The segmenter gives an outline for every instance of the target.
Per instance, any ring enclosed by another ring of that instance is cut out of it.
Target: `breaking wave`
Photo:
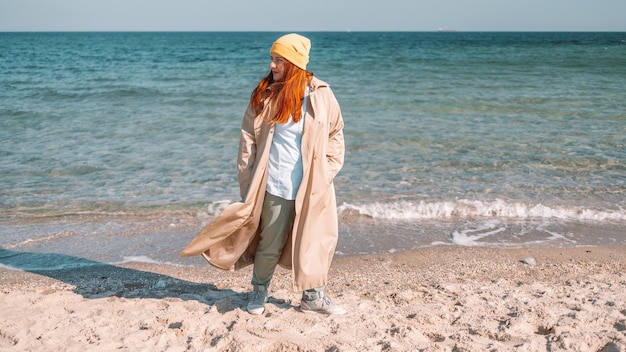
[[[606,221],[626,221],[626,211],[622,209],[617,210],[584,208],[575,206],[549,206],[537,204],[509,203],[500,199],[492,201],[481,201],[465,200],[434,202],[421,201],[417,202],[404,202],[357,204],[344,203],[339,208],[340,214],[349,215],[358,215],[370,217],[375,219],[394,220],[431,220],[461,218],[500,218],[523,219],[552,219]]]

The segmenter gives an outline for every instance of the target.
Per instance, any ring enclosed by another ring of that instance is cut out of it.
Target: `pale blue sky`
[[[348,31],[432,31],[440,28],[464,31],[626,31],[626,0],[386,0],[380,1],[358,0],[268,1],[248,0],[0,0],[0,31]]]

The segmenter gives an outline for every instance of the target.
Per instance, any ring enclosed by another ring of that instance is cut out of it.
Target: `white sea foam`
[[[472,247],[481,246],[516,247],[520,245],[519,243],[508,242],[506,238],[511,238],[519,236],[520,234],[513,236],[497,236],[508,230],[507,225],[497,220],[489,220],[470,228],[458,229],[452,232],[450,240],[453,244]],[[544,245],[551,242],[559,241],[566,242],[572,245],[577,245],[576,241],[567,238],[567,237],[548,229],[543,225],[539,225],[533,229],[538,234],[542,234],[533,240],[527,240],[522,243],[526,246],[531,245]]]
[[[191,265],[183,265],[166,261],[167,262],[156,260],[147,256],[140,255],[138,256],[124,256],[121,262],[111,263],[114,265],[129,263],[143,263],[150,264],[163,265],[181,267],[194,267]]]
[[[221,212],[225,210],[226,207],[233,203],[233,201],[231,200],[222,200],[218,201],[212,202],[211,203],[207,205],[207,214],[210,216],[214,217],[218,216]]]
[[[9,270],[21,270],[21,269],[6,265],[0,263],[0,269]]]
[[[92,267],[106,265],[103,263],[82,258],[66,257],[58,257],[54,254],[44,253],[39,254],[27,253],[22,253],[11,260],[5,260],[0,266],[1,268],[34,272],[39,272],[65,270]]]
[[[345,203],[338,208],[340,212],[352,212],[378,219],[397,220],[433,220],[451,218],[486,218],[539,219],[585,220],[608,221],[626,221],[626,210],[601,210],[562,206],[552,207],[539,204],[508,203],[500,198],[490,202],[467,200],[462,199],[457,201],[429,202],[424,201],[416,202],[371,203],[358,205]]]
[[[69,230],[70,231],[62,231],[45,236],[33,238],[28,238],[24,240],[12,243],[1,245],[5,249],[13,249],[22,246],[40,242],[51,241],[62,238],[75,236],[77,232]]]
[[[125,256],[121,262],[115,264],[120,264],[132,262],[146,263],[151,264],[159,264],[160,262],[151,258],[147,256]]]
[[[485,238],[502,232],[506,230],[506,226],[504,226],[496,222],[491,221],[481,225],[475,229],[458,230],[454,231],[451,237],[451,241],[456,244],[464,246],[474,246],[483,245],[479,241]]]

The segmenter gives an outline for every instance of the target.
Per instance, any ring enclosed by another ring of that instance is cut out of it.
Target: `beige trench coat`
[[[327,285],[327,276],[337,243],[338,233],[337,207],[333,179],[342,167],[345,153],[343,130],[344,125],[339,105],[328,84],[313,77],[305,118],[302,139],[303,178],[295,200],[296,215],[293,230],[283,250],[279,263],[282,267],[293,270],[293,290],[299,291]],[[198,234],[179,255],[186,256],[202,255],[211,265],[226,270],[236,270],[252,264],[259,240],[259,223],[266,185],[269,154],[275,124],[264,123],[264,119],[270,112],[265,109],[258,117],[249,106],[243,119],[239,151],[238,172],[242,201],[230,205]]]

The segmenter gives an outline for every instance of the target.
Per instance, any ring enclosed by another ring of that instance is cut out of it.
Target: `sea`
[[[335,179],[340,231],[336,257],[402,252],[431,247],[555,248],[626,245],[626,32],[304,32],[313,42],[308,69],[331,86],[342,108],[346,149],[345,165]],[[0,32],[0,265],[30,270],[54,270],[73,266],[141,262],[194,268],[207,265],[201,257],[181,257],[177,255],[197,233],[231,203],[239,200],[236,161],[241,121],[253,87],[268,73],[270,45],[283,33],[273,32]]]

